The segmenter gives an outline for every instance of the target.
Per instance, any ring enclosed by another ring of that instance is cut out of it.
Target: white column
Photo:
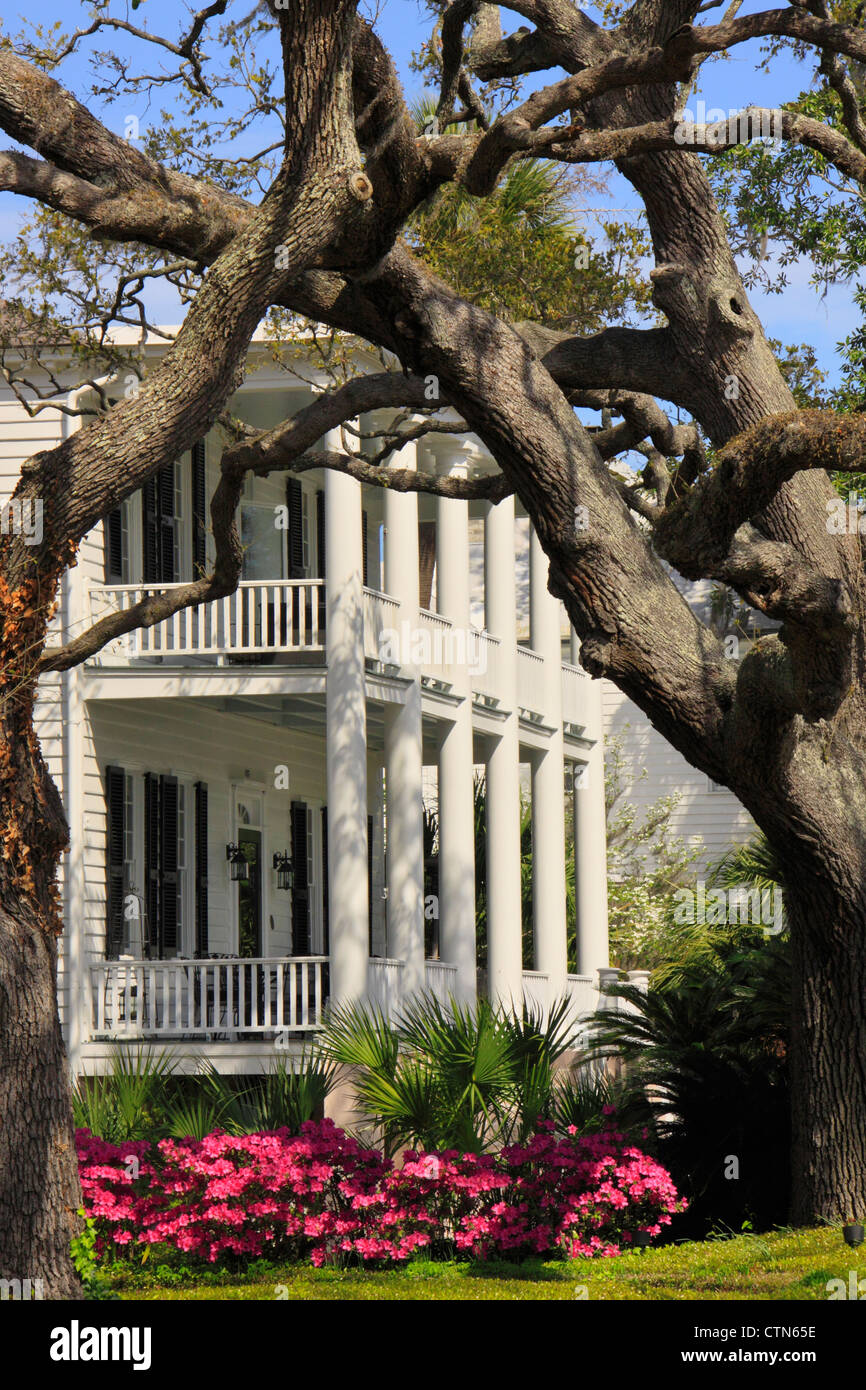
[[[424,988],[424,884],[422,783],[423,775],[422,710],[419,671],[411,665],[412,635],[419,625],[419,562],[417,493],[400,494],[384,489],[384,591],[400,601],[400,631],[411,639],[401,643],[402,675],[411,679],[404,704],[388,704],[385,709],[386,810],[387,820],[387,908],[389,953],[404,961],[402,987],[407,995]],[[391,467],[408,468],[416,467],[416,445],[411,442],[392,458]]]
[[[451,654],[454,696],[459,699],[449,723],[445,725],[439,752],[439,878],[440,954],[443,961],[457,966],[456,995],[465,1001],[475,998],[476,980],[473,746],[471,682],[468,660],[456,661],[455,657],[469,653],[470,597],[468,502],[438,496],[436,524],[437,611],[451,620],[455,638]],[[463,455],[440,451],[440,475],[467,476]]]
[[[491,1000],[522,1007],[521,879],[520,848],[519,720],[517,701],[515,534],[514,498],[510,497],[487,509],[485,516],[485,609],[487,630],[500,641],[498,670],[501,706],[507,713],[498,736],[488,752],[486,772],[487,844],[488,987]]]
[[[549,562],[534,528],[530,525],[530,619],[532,647],[544,660],[544,721],[554,729],[546,749],[534,757],[532,768],[533,927],[535,968],[549,976],[551,1000],[560,997],[565,991],[567,983],[567,935],[565,873],[564,743],[562,727],[562,675],[560,602],[548,591]]]
[[[364,650],[361,517],[361,487],[357,481],[333,470],[325,470],[327,572],[326,577],[327,627],[326,743],[328,803],[330,959],[331,995],[339,1004],[357,1001],[366,993],[368,965],[368,907],[366,705]],[[325,436],[325,448],[342,449],[338,431]]]
[[[592,681],[587,696],[588,717],[585,736],[595,742],[585,754],[586,767],[575,769],[574,811],[576,920],[578,973],[590,976],[609,963],[606,822],[601,685],[601,681]]]

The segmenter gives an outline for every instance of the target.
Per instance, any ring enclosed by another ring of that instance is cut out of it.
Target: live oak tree
[[[680,113],[703,62],[758,37],[816,59],[818,85],[838,99],[777,112],[774,131],[818,171],[837,170],[855,207],[866,178],[862,69],[866,42],[853,4],[797,3],[742,17],[739,6],[669,0],[603,5],[600,25],[568,0],[514,0],[505,8],[464,0],[437,5],[430,67],[438,76],[437,125],[419,134],[385,48],[351,0],[215,0],[166,36],[104,0],[85,9],[79,31],[4,38],[0,50],[0,187],[30,202],[35,241],[17,244],[7,265],[4,377],[33,411],[72,407],[51,378],[62,343],[99,398],[104,368],[125,369],[102,331],[118,321],[147,325],[146,288],[161,277],[188,306],[181,329],[161,360],[128,394],[22,466],[15,502],[43,502],[43,540],[32,546],[16,533],[0,537],[0,1077],[0,1276],[40,1275],[55,1298],[76,1290],[67,1252],[78,1200],[67,1077],[54,993],[59,916],[54,877],[66,843],[64,816],[33,731],[34,698],[40,673],[70,669],[122,633],[233,591],[242,565],[235,514],[246,474],[329,466],[372,484],[496,500],[512,492],[524,503],[550,560],[551,583],[581,637],[584,669],[611,678],[691,763],[735,792],[765,832],[787,882],[795,978],[792,1029],[794,1221],[839,1217],[866,1210],[866,805],[863,742],[866,616],[861,535],[827,526],[832,474],[863,471],[866,427],[862,414],[798,408],[748,298],[707,173],[708,158],[748,137],[769,111],[710,127],[684,124]],[[440,189],[482,201],[526,158],[577,167],[613,163],[644,205],[652,245],[654,322],[614,324],[589,335],[473,302],[436,275],[402,234]],[[51,644],[48,624],[60,581],[85,533],[221,419],[242,376],[252,332],[269,313],[306,320],[375,346],[384,369],[348,378],[264,435],[228,425],[219,483],[210,504],[217,559],[212,572]],[[385,466],[401,440],[451,424],[481,437],[502,471],[491,478],[441,479]],[[721,583],[781,625],[738,661],[688,607],[669,575]],[[174,106],[137,142],[135,127],[118,134],[95,113],[120,95],[158,101],[167,93]],[[324,432],[374,410],[396,420],[386,440],[323,453]],[[51,74],[87,44],[103,44],[88,101],[80,101]],[[643,472],[629,476],[615,460],[636,450]],[[601,412],[599,429],[582,425],[575,407]],[[503,35],[502,14],[528,22]]]

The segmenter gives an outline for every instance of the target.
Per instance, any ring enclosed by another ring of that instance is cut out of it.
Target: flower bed
[[[394,1167],[326,1120],[303,1125],[300,1136],[282,1130],[239,1137],[214,1132],[203,1140],[164,1140],[152,1147],[145,1140],[111,1145],[82,1130],[76,1136],[86,1215],[95,1219],[103,1255],[159,1244],[214,1263],[223,1255],[311,1261],[315,1265],[350,1259],[375,1265],[406,1261],[416,1250],[460,1252],[468,1258],[621,1254],[642,1230],[655,1237],[684,1206],[666,1170],[611,1129],[594,1136],[557,1136],[544,1124],[527,1144],[506,1148],[496,1155],[409,1153]]]

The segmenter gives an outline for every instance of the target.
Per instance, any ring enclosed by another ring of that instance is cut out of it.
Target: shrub
[[[298,1137],[284,1130],[239,1137],[216,1133],[201,1140],[107,1143],[84,1131],[77,1136],[86,1214],[97,1223],[102,1253],[158,1244],[212,1262],[227,1254],[249,1261],[266,1253],[276,1259],[385,1264],[404,1261],[420,1250],[476,1258],[550,1255],[614,1255],[631,1245],[638,1230],[657,1236],[683,1206],[666,1170],[609,1128],[601,1134],[557,1136],[548,1121],[527,1141],[488,1155],[456,1151],[407,1153],[398,1168],[326,1121],[305,1123]]]

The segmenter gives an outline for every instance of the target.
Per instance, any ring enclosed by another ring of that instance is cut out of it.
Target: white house
[[[246,564],[238,592],[118,640],[81,667],[42,681],[38,732],[67,809],[72,843],[62,869],[66,927],[58,991],[73,1071],[100,1071],[118,1039],[176,1046],[190,1065],[205,1055],[222,1071],[255,1071],[320,1025],[326,1002],[369,999],[389,1010],[420,989],[471,1001],[478,987],[474,900],[473,775],[484,772],[487,786],[488,967],[481,981],[495,999],[548,1001],[567,991],[580,1011],[592,1007],[597,970],[608,966],[601,687],[561,656],[559,603],[547,592],[547,558],[531,537],[530,643],[517,643],[514,498],[492,505],[395,493],[328,471],[248,479],[240,512]],[[211,558],[208,503],[216,481],[220,444],[214,431],[91,532],[64,582],[56,636],[79,634],[103,614],[194,576]],[[328,383],[309,364],[307,386],[281,369],[259,343],[232,409],[255,426],[271,426]],[[43,410],[32,420],[7,388],[0,397],[1,488],[8,497],[24,459],[81,422]],[[431,435],[404,447],[394,464],[474,475],[494,468],[478,441]],[[534,857],[532,961],[522,959],[519,834],[521,767],[531,784]],[[568,973],[564,846],[567,796],[574,796],[577,899],[576,972]],[[438,894],[425,885],[422,788],[438,791]],[[470,521],[483,534],[483,592],[471,592]],[[143,354],[152,364],[164,349],[155,342]]]

